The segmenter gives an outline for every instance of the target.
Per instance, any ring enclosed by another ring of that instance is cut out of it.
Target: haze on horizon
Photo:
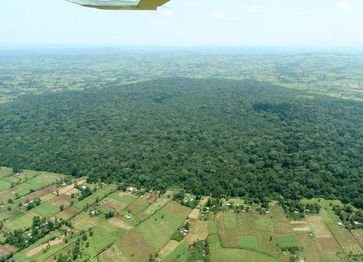
[[[21,45],[106,45],[129,46],[279,46],[302,47],[363,47],[363,1],[357,0],[271,0],[172,0],[156,12],[124,11],[105,11],[85,8],[75,5],[64,0],[2,0],[0,6],[0,45],[4,46]]]

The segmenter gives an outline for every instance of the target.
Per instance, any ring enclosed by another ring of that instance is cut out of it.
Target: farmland
[[[330,201],[322,199],[301,200],[302,203],[321,203],[320,213],[304,215],[301,219],[289,219],[279,202],[271,202],[266,210],[262,211],[257,204],[250,205],[241,199],[225,199],[215,202],[206,196],[196,200],[194,195],[185,194],[185,198],[176,197],[178,190],[168,191],[164,194],[154,191],[139,189],[128,190],[115,184],[95,183],[88,183],[85,178],[71,178],[57,174],[24,170],[21,174],[14,175],[9,169],[0,168],[0,181],[13,181],[13,184],[1,183],[0,200],[2,204],[0,212],[1,225],[0,240],[0,255],[2,260],[19,261],[157,261],[165,262],[178,261],[251,261],[263,262],[314,261],[359,261],[362,257],[362,229],[348,230],[332,209],[332,205],[343,205],[338,201]],[[191,201],[200,201],[193,210],[188,206]],[[33,181],[42,181],[39,185]]]

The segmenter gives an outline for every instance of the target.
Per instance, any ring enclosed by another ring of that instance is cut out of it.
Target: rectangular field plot
[[[127,205],[127,204],[123,202],[110,197],[107,197],[101,201],[97,206],[97,209],[101,211],[102,212],[110,212],[108,211],[121,212]]]
[[[179,262],[184,261],[188,261],[189,253],[189,247],[187,243],[186,242],[182,242],[168,255],[164,257],[161,261],[162,262],[172,262],[176,261]]]
[[[269,218],[271,217],[263,217],[259,219],[256,219],[255,222],[256,230],[263,231],[271,231],[272,233],[273,228],[273,224],[271,219]]]
[[[280,235],[276,235],[278,246],[281,248],[300,247],[300,244],[296,235],[294,234],[278,234]]]
[[[118,201],[125,203],[127,205],[128,205],[135,201],[138,197],[133,195],[130,193],[125,192],[121,192],[117,191],[117,192],[110,194],[109,197]]]
[[[159,209],[169,202],[169,199],[165,198],[160,198],[158,199],[148,207],[145,209],[145,213],[148,215],[152,215],[154,213]]]
[[[257,248],[257,238],[254,236],[239,236],[238,239],[238,246],[242,249],[256,250]]]
[[[236,220],[236,214],[231,212],[224,212],[223,215],[223,219],[224,225],[226,229],[231,229],[235,228],[237,223]]]
[[[328,226],[330,230],[333,234],[335,238],[346,254],[349,254],[350,252],[354,254],[358,254],[362,252],[361,248],[354,237],[353,236],[346,228],[340,226],[335,223],[333,224],[328,224]]]
[[[71,222],[73,226],[73,227],[79,230],[87,230],[94,227],[98,224],[105,221],[105,219],[103,215],[94,216],[90,216],[88,213],[84,212],[83,212],[71,219]]]
[[[52,205],[45,202],[43,203],[42,203],[38,206],[33,209],[32,211],[36,214],[42,217],[48,218],[54,215],[60,211],[59,208],[56,207]]]
[[[319,245],[315,237],[310,235],[308,234],[310,233],[299,233],[298,236],[299,241],[303,250],[304,255],[306,259],[306,261],[321,261],[322,259],[322,251],[319,247]]]
[[[21,211],[17,209],[14,209],[10,211],[1,211],[0,214],[0,221],[2,221],[6,219],[12,219],[20,216],[24,214],[24,211]]]
[[[108,262],[108,260],[102,260],[109,257],[116,257],[119,259],[115,261],[130,261],[141,262],[148,261],[150,255],[155,254],[154,250],[152,248],[135,229],[130,230],[124,237],[114,243],[114,245],[109,248],[100,255],[102,261]]]
[[[143,198],[140,197],[135,201],[130,204],[127,208],[133,215],[136,215],[145,209],[150,206],[150,204],[146,199],[145,197]]]
[[[170,239],[174,233],[175,233],[179,226],[183,224],[187,216],[191,210],[174,202],[170,202],[166,206],[155,213],[155,214],[145,221],[139,226],[136,229],[147,243],[152,247],[155,252],[159,251]]]
[[[212,246],[210,249],[210,261],[212,262],[227,261],[246,261],[267,262],[278,262],[281,261],[273,257],[260,253],[248,250],[244,250],[227,248]]]
[[[42,201],[45,202],[45,201],[54,206],[58,208],[60,208],[60,206],[64,206],[62,207],[67,208],[70,206],[71,197],[64,195],[58,195],[60,196],[55,196],[49,199],[50,200],[46,200]]]
[[[57,189],[55,185],[50,185],[52,186],[47,186],[39,190],[32,192],[27,195],[27,198],[31,199],[42,198],[42,197],[53,193],[54,195]]]
[[[33,217],[38,216],[40,216],[39,215],[31,211],[28,211],[28,212],[21,216],[16,218],[15,219],[5,223],[5,225],[4,225],[6,229],[12,231],[16,229],[23,229],[28,228],[32,225],[33,221]]]
[[[99,223],[92,229],[93,233],[93,236],[88,238],[89,246],[88,248],[85,248],[85,252],[91,256],[92,257],[94,257],[101,253],[108,247],[113,244],[114,241],[119,239],[124,235],[125,235],[127,231],[108,223],[105,221],[101,223]]]
[[[363,229],[358,229],[360,230],[353,230],[353,232],[352,233],[355,238],[362,248],[363,248]]]
[[[145,209],[138,213],[137,214],[136,216],[139,221],[144,221],[162,207],[167,204],[170,200],[166,198],[160,198],[155,201],[155,202],[151,204],[149,202],[149,206]]]
[[[3,190],[10,189],[11,185],[11,182],[5,179],[0,179],[0,191]]]
[[[283,209],[281,206],[273,205],[269,207],[270,208],[273,226],[273,230],[275,234],[288,234],[293,233],[293,231],[291,227],[288,219],[287,219]]]
[[[72,207],[70,207],[66,209],[65,210],[58,213],[53,217],[59,219],[67,220],[74,216],[78,213],[78,210]]]
[[[265,253],[277,258],[280,258],[280,253],[276,250],[277,240],[272,231],[272,221],[269,215],[261,215],[257,213],[253,212],[247,213],[243,212],[236,215],[236,228],[226,229],[224,221],[224,217],[222,214],[218,214],[217,217],[218,232],[220,237],[222,246],[226,248],[237,248],[254,249],[257,251]]]
[[[55,182],[56,182],[56,180],[60,178],[60,176],[53,174],[42,174],[32,178],[17,186],[12,191],[19,196],[24,196],[30,193],[30,192],[38,190],[51,184]]]

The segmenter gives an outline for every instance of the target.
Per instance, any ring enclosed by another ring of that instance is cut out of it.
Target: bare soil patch
[[[159,253],[159,255],[158,257],[162,259],[163,258],[167,256],[173,252],[179,245],[182,242],[179,242],[174,240],[170,240]]]
[[[194,222],[190,222],[191,225],[189,233],[184,240],[188,242],[189,246],[190,245],[199,240],[203,240],[207,239],[208,235],[208,222],[206,221],[196,221]]]
[[[29,199],[34,199],[39,198],[45,195],[50,194],[56,191],[56,187],[54,186],[49,186],[47,187],[46,187],[40,190],[30,193],[27,197]]]
[[[119,240],[116,244],[120,248],[121,252],[127,260],[134,261],[148,261],[150,255],[154,253],[153,249],[147,243],[140,235],[136,230],[130,230],[126,235],[126,236]]]
[[[123,229],[128,230],[132,229],[133,227],[129,225],[123,221],[119,218],[114,217],[114,218],[109,219],[108,222],[113,225]]]
[[[295,227],[292,229],[296,232],[308,232],[312,231],[310,227],[308,226],[305,226],[301,227]]]
[[[324,223],[322,217],[320,216],[307,216],[307,220],[308,220],[310,226],[318,238],[331,238],[332,236],[332,235]]]
[[[50,204],[54,206],[59,207],[62,205],[66,208],[70,206],[70,202],[68,201],[68,197],[63,195],[64,196],[59,196],[54,198],[49,201]]]
[[[115,245],[113,245],[105,251],[99,256],[99,260],[102,262],[117,261],[122,262],[126,261],[130,261],[123,253],[119,246],[114,244]]]
[[[159,197],[158,194],[152,194],[154,195],[150,195],[147,199],[148,202],[150,203],[154,203],[158,198]]]
[[[74,188],[64,193],[64,195],[71,196],[72,194],[76,194],[80,191],[78,189]]]
[[[340,247],[336,240],[332,237],[320,237],[318,238],[317,239],[319,244],[322,249],[322,250],[327,251],[336,251],[340,249]]]
[[[15,249],[17,248],[11,245],[7,244],[5,245],[4,246],[0,248],[0,257],[4,256],[11,253],[15,253],[17,249]]]
[[[129,192],[121,192],[120,191],[119,196],[123,197],[121,196],[134,196]]]
[[[72,207],[71,207],[67,209],[66,208],[66,212],[70,214],[74,215],[78,213],[78,210]]]
[[[49,247],[55,246],[56,245],[62,243],[64,238],[62,237],[63,238],[58,238],[47,243],[45,243],[27,252],[26,255],[29,257],[31,257],[41,252]]]
[[[273,230],[274,235],[275,234],[280,234],[278,235],[283,234],[292,234],[293,232],[293,230],[289,229],[277,229]]]
[[[193,209],[192,211],[188,216],[189,219],[192,219],[197,220],[200,214],[200,210],[198,209]]]
[[[291,225],[295,225],[308,224],[308,221],[305,217],[304,219],[291,221],[290,222]]]
[[[171,201],[164,207],[166,211],[170,212],[178,216],[183,216],[188,217],[186,216],[190,213],[190,209],[177,203],[178,202]]]
[[[58,191],[60,195],[63,194],[64,194],[69,191],[73,189],[74,188],[74,184],[73,184],[66,186],[59,189],[58,190]]]

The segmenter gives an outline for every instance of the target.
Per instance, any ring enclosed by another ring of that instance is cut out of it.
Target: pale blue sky
[[[84,8],[62,0],[0,0],[0,45],[25,44],[76,44],[99,45],[140,45],[144,46],[155,45],[188,46],[192,45],[227,46],[249,46],[253,45],[264,46],[327,46],[331,47],[344,46],[350,46],[363,47],[363,0],[172,0],[156,12],[124,11],[106,11]]]

